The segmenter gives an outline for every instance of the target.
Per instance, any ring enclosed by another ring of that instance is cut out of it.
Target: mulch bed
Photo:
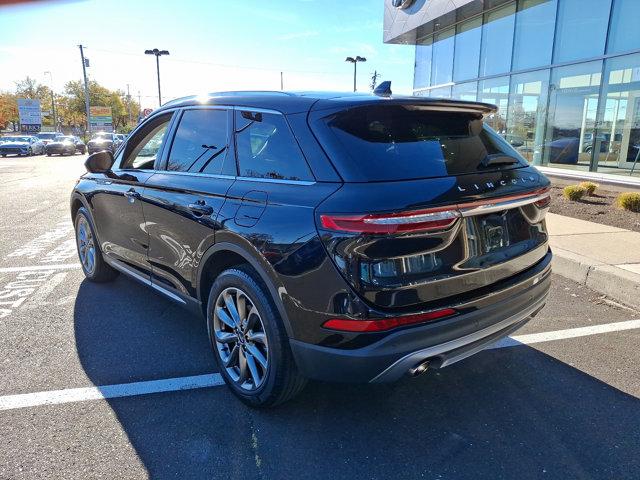
[[[640,232],[640,213],[636,213],[620,209],[615,206],[615,200],[620,193],[603,190],[599,187],[591,197],[585,197],[579,201],[570,201],[564,198],[562,194],[563,185],[552,185],[551,189],[552,201],[549,212],[602,224]]]

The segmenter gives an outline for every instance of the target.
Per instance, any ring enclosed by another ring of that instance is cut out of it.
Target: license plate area
[[[499,214],[493,214],[484,216],[480,221],[483,234],[484,253],[489,253],[500,249],[510,245],[509,238],[509,233],[506,220],[506,212]]]

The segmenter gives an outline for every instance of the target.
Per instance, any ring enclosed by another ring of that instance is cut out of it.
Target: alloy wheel
[[[244,390],[250,391],[255,390],[263,384],[267,376],[269,365],[269,351],[266,333],[262,319],[254,303],[246,293],[238,288],[230,287],[223,290],[219,295],[216,301],[213,314],[213,339],[220,358],[227,373],[236,385]]]
[[[85,270],[89,274],[93,274],[95,267],[95,257],[96,253],[95,244],[92,232],[87,220],[83,215],[80,215],[77,230],[77,243],[80,260]]]

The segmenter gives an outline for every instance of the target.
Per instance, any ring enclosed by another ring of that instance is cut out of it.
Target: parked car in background
[[[55,154],[60,155],[73,155],[77,152],[76,138],[82,145],[83,150],[85,145],[77,137],[69,136],[59,136],[53,141],[49,143],[45,146],[45,150],[48,157]]]
[[[551,259],[545,217],[550,202],[549,181],[482,120],[498,108],[489,104],[417,97],[382,98],[374,95],[241,92],[169,101],[143,121],[114,156],[109,150],[92,154],[85,162],[88,171],[75,186],[70,203],[81,267],[89,281],[106,282],[123,272],[206,318],[209,344],[226,384],[243,401],[256,407],[284,402],[302,389],[307,378],[348,382],[389,382],[449,365],[476,353],[522,326],[544,306],[551,283]],[[107,310],[112,299],[111,290],[104,288],[102,302]]]
[[[614,144],[611,143],[611,133],[605,133],[596,136],[596,142],[600,144],[600,153],[605,153],[609,151],[613,147],[617,144],[618,146],[622,140],[622,134],[618,133],[614,135]],[[594,133],[586,133],[584,140],[584,152],[589,153],[593,150],[593,143]]]
[[[577,164],[579,156],[579,138],[575,137],[562,137],[535,147],[535,153],[543,154],[546,155],[550,163],[569,164]]]
[[[107,132],[96,132],[89,141],[86,146],[89,154],[91,154],[100,151],[107,150],[113,152],[114,154],[121,142],[119,138],[117,138],[116,134]]]
[[[59,132],[40,132],[35,135],[35,136],[45,144],[49,143],[53,141],[57,138],[57,137],[65,135],[63,133]]]
[[[76,152],[78,152],[82,154],[85,154],[86,150],[86,146],[84,142],[79,137],[75,136],[71,136],[76,147]]]
[[[3,137],[2,142],[0,145],[0,154],[3,158],[9,155],[27,156],[45,154],[45,146],[44,142],[33,136],[21,135],[19,136],[13,136]]]

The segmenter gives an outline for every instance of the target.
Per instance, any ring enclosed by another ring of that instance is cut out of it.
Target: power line
[[[318,74],[329,74],[344,75],[344,71],[332,71],[324,70],[320,71],[310,70],[286,69],[278,68],[272,68],[249,66],[244,66],[211,62],[196,60],[182,59],[174,57],[166,60],[169,62],[175,62],[197,64],[220,67],[240,69],[250,70],[267,71],[276,73],[283,72]],[[93,51],[98,51],[118,55],[123,55],[141,57],[141,54],[130,52],[122,52],[104,49],[93,48]]]

